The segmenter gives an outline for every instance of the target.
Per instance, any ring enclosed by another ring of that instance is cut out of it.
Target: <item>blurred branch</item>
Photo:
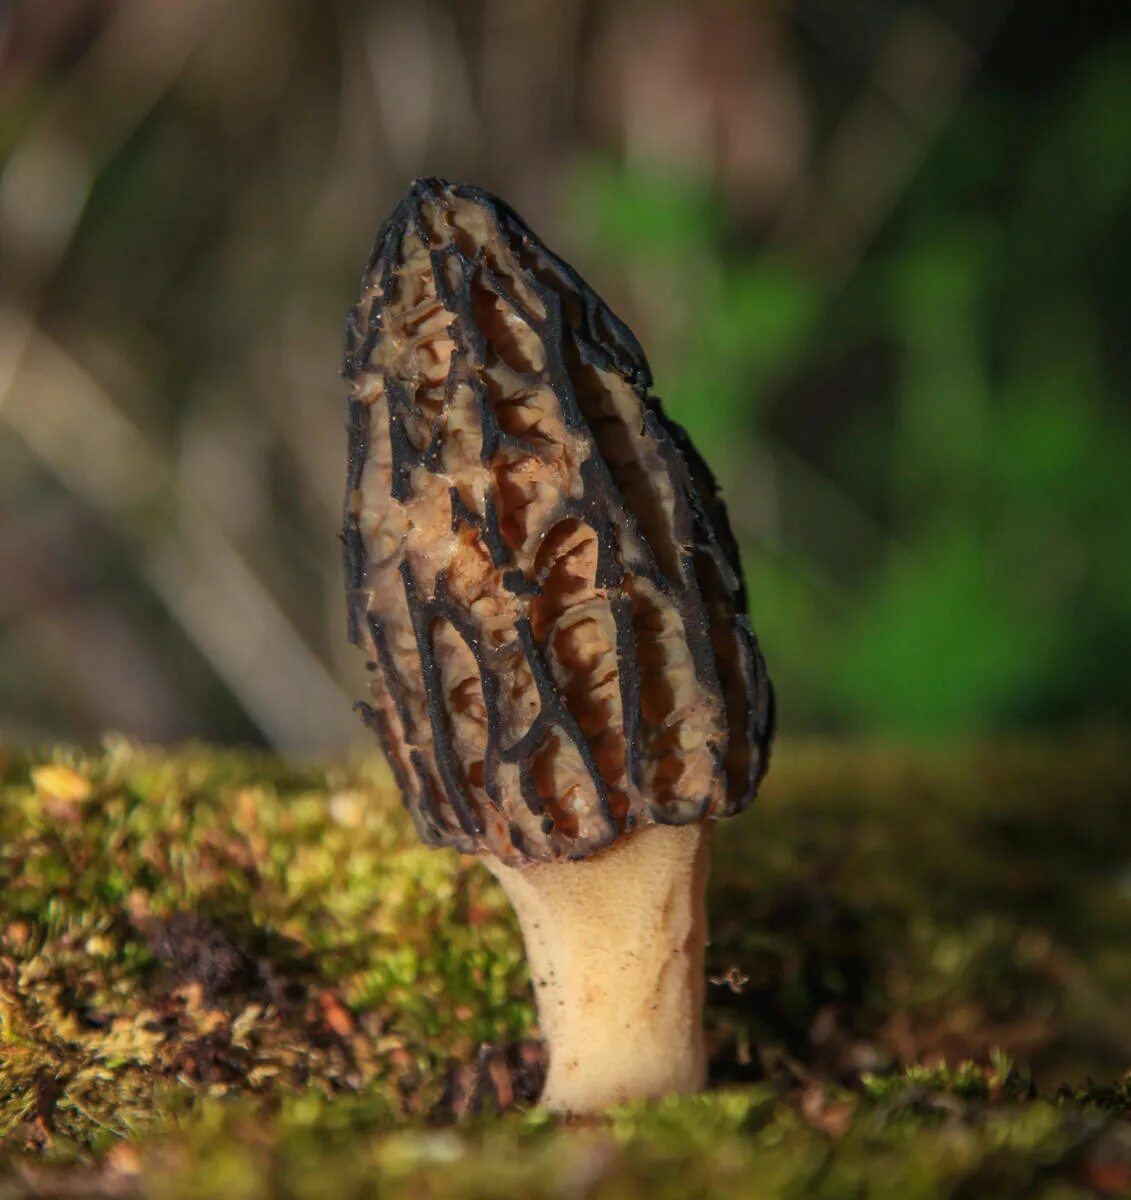
[[[964,39],[921,3],[908,4],[897,18],[860,97],[846,115],[822,156],[801,176],[782,207],[782,215],[768,237],[765,249],[811,264],[832,285],[843,285],[854,271],[865,250],[893,210],[937,137],[955,110],[973,74],[1010,9],[1012,0],[994,0],[983,7],[976,33]]]
[[[205,507],[183,498],[172,513],[167,510],[177,492],[172,469],[88,373],[19,311],[5,305],[0,311],[0,417],[73,494],[132,536],[137,544],[140,570],[150,586],[273,745],[291,751],[319,751],[345,741],[349,700]]]
[[[220,0],[122,0],[104,30],[76,66],[52,92],[48,103],[15,147],[0,175],[0,250],[9,264],[16,263],[30,277],[25,287],[34,296],[62,258],[86,206],[94,181],[176,78],[223,8]]]

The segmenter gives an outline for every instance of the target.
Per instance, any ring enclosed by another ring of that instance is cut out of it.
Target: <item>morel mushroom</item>
[[[768,764],[771,690],[749,620],[736,546],[710,470],[650,393],[651,371],[633,334],[567,264],[550,252],[508,206],[480,189],[432,179],[417,181],[380,230],[346,334],[345,374],[353,384],[344,535],[350,638],[368,654],[374,701],[359,707],[378,738],[424,842],[479,855],[506,889],[521,922],[550,1058],[544,1105],[577,1114],[626,1100],[700,1088],[705,1080],[702,1014],[708,824],[747,807]]]

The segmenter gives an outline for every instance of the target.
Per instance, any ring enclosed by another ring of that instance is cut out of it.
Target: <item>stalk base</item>
[[[535,989],[540,1023],[549,1047],[549,1070],[541,1104],[555,1112],[580,1114],[637,1099],[699,1091],[707,1078],[702,1027],[706,927],[705,888],[709,865],[708,825],[699,823],[682,826],[652,826],[623,838],[606,850],[581,862],[539,863],[518,870],[486,855],[484,861],[506,892],[519,917]]]

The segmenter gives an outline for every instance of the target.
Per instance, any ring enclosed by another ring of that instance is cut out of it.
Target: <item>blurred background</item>
[[[782,728],[939,740],[967,734],[1118,723],[1131,716],[1131,218],[1131,24],[1126,3],[983,0],[790,0],[682,4],[548,0],[23,0],[0,10],[0,731],[9,738],[92,739],[108,727],[155,740],[201,737],[325,753],[366,738],[349,705],[364,693],[363,657],[347,645],[338,542],[345,446],[340,334],[376,227],[414,175],[437,174],[497,190],[626,317],[647,350],[668,410],[687,426],[720,477],[744,554],[754,617],[777,687]]]

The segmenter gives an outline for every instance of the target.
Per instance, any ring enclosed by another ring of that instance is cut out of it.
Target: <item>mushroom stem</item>
[[[653,825],[619,840],[585,861],[539,863],[514,869],[487,855],[484,860],[506,892],[518,916],[526,945],[542,1029],[549,1045],[549,1070],[541,1103],[550,1110],[570,1114],[589,1113],[614,1104],[666,1094],[696,1092],[705,1084],[706,1066],[702,1027],[706,925],[705,887],[709,868],[708,824],[698,823],[680,826]]]

